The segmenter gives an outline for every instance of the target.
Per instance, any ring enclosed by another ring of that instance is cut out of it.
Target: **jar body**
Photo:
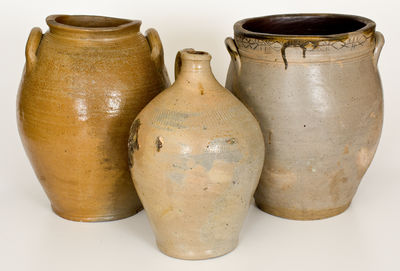
[[[240,101],[218,83],[213,76],[202,76],[203,72],[197,70],[192,72],[181,71],[175,84],[152,100],[137,117],[132,126],[130,141],[130,156],[132,160],[131,170],[133,181],[146,211],[156,236],[158,246],[163,253],[174,257],[188,259],[203,259],[219,256],[227,253],[236,247],[241,227],[246,215],[260,176],[264,157],[264,145],[261,131],[256,120]]]
[[[383,99],[381,83],[374,58],[375,38],[371,34],[363,44],[356,43],[351,51],[344,47],[342,55],[339,48],[309,47],[302,56],[302,49],[298,46],[286,49],[287,67],[282,59],[282,47],[275,50],[262,39],[258,44],[264,49],[247,47],[242,37],[234,37],[239,50],[241,65],[239,74],[233,62],[229,69],[226,86],[255,114],[263,130],[267,150],[263,172],[255,196],[256,203],[262,210],[275,215],[295,219],[317,219],[332,216],[342,212],[349,206],[361,180],[371,162],[376,150],[381,132],[383,120]],[[336,42],[324,43],[330,47]]]
[[[76,39],[72,36],[65,36],[48,31],[42,37],[36,53],[36,60],[33,68],[24,72],[18,95],[17,108],[18,125],[21,138],[27,154],[38,178],[51,202],[53,210],[59,215],[68,219],[82,221],[99,221],[119,219],[132,215],[139,211],[142,207],[130,179],[126,146],[130,125],[135,116],[155,95],[168,86],[168,82],[158,73],[150,57],[150,47],[145,37],[139,31],[130,31],[109,39],[96,38],[92,39]]]

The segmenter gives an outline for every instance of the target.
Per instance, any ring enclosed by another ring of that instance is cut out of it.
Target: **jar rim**
[[[236,22],[234,26],[234,33],[237,35],[259,39],[270,39],[283,38],[288,40],[292,39],[323,40],[339,40],[348,37],[349,35],[366,34],[372,34],[375,30],[375,22],[367,18],[354,15],[327,13],[295,13],[293,14],[282,14],[248,18]]]
[[[46,18],[46,22],[49,27],[51,32],[56,33],[62,32],[65,33],[98,33],[109,34],[122,32],[128,30],[134,30],[139,31],[141,21],[102,16],[90,15],[51,15]]]

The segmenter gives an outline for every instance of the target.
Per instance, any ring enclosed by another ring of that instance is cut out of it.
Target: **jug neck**
[[[212,72],[210,63],[211,59],[211,55],[206,52],[198,51],[191,49],[185,49],[177,53],[175,64],[175,72],[176,84],[187,84],[195,86],[201,86],[210,88],[213,85],[219,85]]]

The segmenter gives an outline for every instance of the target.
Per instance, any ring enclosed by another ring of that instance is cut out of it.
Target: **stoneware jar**
[[[237,22],[234,27],[235,39],[227,38],[226,45],[232,58],[227,78],[226,87],[231,90],[243,101],[259,120],[268,150],[260,182],[255,195],[256,204],[266,212],[282,217],[304,220],[325,218],[339,214],[348,208],[360,182],[372,160],[377,147],[381,132],[383,117],[383,103],[381,83],[377,67],[378,58],[384,42],[383,35],[375,30],[375,23],[369,19],[357,16],[330,14],[290,14],[247,19]]]
[[[170,88],[162,92],[145,107],[132,124],[129,145],[132,178],[155,233],[159,249],[166,254],[176,258],[189,259],[204,259],[226,254],[237,246],[239,233],[261,173],[264,157],[264,142],[258,122],[240,101],[218,83],[211,72],[210,63],[211,57],[208,53],[186,49],[178,53],[176,60],[176,81]]]
[[[51,202],[53,210],[59,215],[67,219],[81,221],[102,221],[119,219],[133,215],[141,209],[141,205],[131,181],[126,147],[130,125],[139,111],[162,90],[169,86],[169,80],[164,67],[162,46],[157,33],[154,29],[149,29],[145,38],[139,31],[141,22],[107,17],[55,15],[46,19],[49,29],[43,36],[40,28],[33,28],[26,44],[26,63],[17,99],[17,116],[20,135],[27,154],[38,178]]]

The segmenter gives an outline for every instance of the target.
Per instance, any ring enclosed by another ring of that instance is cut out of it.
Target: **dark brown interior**
[[[299,16],[293,15],[285,15],[283,16],[271,16],[256,18],[249,20],[243,24],[243,28],[252,32],[280,35],[326,35],[341,34],[356,31],[367,25],[355,17],[340,15],[303,15]]]
[[[55,21],[61,24],[77,27],[96,28],[115,27],[131,22],[130,20],[106,17],[96,16],[86,16],[82,15],[82,16],[78,15],[74,16],[64,15],[66,16],[60,16],[55,19]]]
[[[203,51],[198,51],[192,50],[194,51],[188,51],[188,53],[193,54],[202,55],[206,55],[207,53]]]

